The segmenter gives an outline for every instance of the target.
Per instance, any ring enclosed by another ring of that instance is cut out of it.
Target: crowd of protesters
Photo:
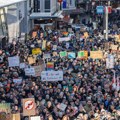
[[[59,42],[59,37],[62,36],[62,31],[53,29],[50,33],[47,29],[43,30],[42,28],[38,30],[38,36],[35,38],[31,38],[24,43],[22,43],[19,41],[13,41],[12,43],[8,43],[4,48],[0,50],[0,103],[11,103],[11,113],[21,113],[21,120],[27,120],[29,117],[23,117],[22,114],[23,113],[21,100],[24,98],[35,98],[36,106],[36,115],[40,116],[42,120],[47,120],[51,116],[53,120],[62,120],[66,115],[66,120],[120,120],[120,89],[116,89],[116,87],[113,87],[113,81],[114,71],[119,80],[120,72],[120,57],[119,48],[120,43],[115,40],[114,37],[115,34],[120,34],[118,30],[114,30],[111,25],[111,29],[110,34],[113,36],[107,40],[105,40],[102,33],[100,29],[93,30],[92,24],[88,24],[89,28],[92,28],[88,31],[89,37],[84,39],[84,32],[79,30],[77,33],[74,29],[74,35],[72,35],[70,41]],[[20,62],[24,62],[27,65],[29,65],[27,58],[29,56],[32,54],[32,48],[42,48],[42,40],[46,40],[48,44],[41,54],[37,55],[36,63],[35,63],[30,66],[39,65],[39,60],[41,59],[45,61],[45,63],[50,62],[54,62],[54,71],[61,70],[64,72],[63,81],[51,82],[41,81],[41,77],[26,76],[24,70],[17,67],[9,67],[8,62],[8,57],[19,56],[20,58]],[[66,57],[61,58],[58,53],[61,51],[75,52],[76,53],[81,50],[85,50],[88,51],[88,59],[77,59],[77,57],[73,59],[69,59]],[[110,69],[106,69],[106,58],[107,54],[111,54],[115,56],[115,61],[114,68]],[[98,50],[103,51],[104,55],[103,59],[90,59],[90,51],[96,51]],[[13,82],[13,78],[18,78],[22,78],[22,83],[18,85]],[[63,111],[58,108],[60,103],[67,105],[66,109]],[[112,51],[110,47],[111,44],[118,45],[117,51]],[[43,58],[45,53],[49,53],[52,57],[47,60]],[[53,48],[54,45],[58,45],[55,51]],[[53,52],[57,52],[58,55],[53,56]],[[68,32],[68,28],[63,31]],[[79,37],[76,37],[76,34],[79,34]]]

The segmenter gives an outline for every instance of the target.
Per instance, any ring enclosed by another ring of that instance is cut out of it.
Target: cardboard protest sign
[[[35,75],[36,77],[40,76],[42,71],[40,66],[34,66],[33,69],[34,67]]]
[[[41,80],[44,81],[62,81],[63,79],[63,71],[43,71],[41,74]]]
[[[60,110],[65,111],[65,110],[67,106],[66,104],[60,103],[62,104],[58,105],[58,107]]]
[[[11,113],[10,103],[0,103],[0,112]]]
[[[22,69],[26,67],[26,64],[24,63],[20,63],[19,67]]]
[[[95,59],[103,59],[103,52],[101,51],[90,51],[90,58]]]
[[[51,58],[51,55],[49,54],[44,54],[43,57],[45,59]]]
[[[111,45],[111,49],[113,50],[117,50],[118,46],[119,45]]]
[[[17,114],[12,114],[12,120],[21,120],[20,113],[15,113]]]
[[[30,117],[30,120],[41,120],[40,116],[32,116],[34,117]]]
[[[106,69],[110,69],[114,68],[114,56],[112,55],[108,55],[108,57],[106,59]]]
[[[85,59],[89,58],[88,57],[88,51],[79,51],[78,54],[78,58]]]
[[[84,32],[84,37],[87,38],[89,37],[88,32]]]
[[[43,39],[42,46],[42,50],[46,50],[46,42],[48,41],[44,40]]]
[[[17,79],[13,79],[13,82],[17,84],[21,84],[22,82],[22,78],[15,78]]]
[[[33,49],[32,50],[32,54],[34,55],[39,54],[43,53],[42,52],[40,48],[35,48]]]
[[[32,67],[28,68],[26,68],[24,69],[26,77],[27,76],[35,76],[35,69]]]
[[[54,68],[54,63],[52,62],[47,62],[47,66],[46,64],[47,70],[53,70]]]
[[[58,53],[57,52],[53,52],[53,56],[58,56]]]
[[[9,68],[10,67],[20,66],[19,65],[20,63],[19,56],[16,56],[12,57],[8,57]]]
[[[60,54],[60,57],[66,57],[67,56],[67,52],[66,51],[62,51],[58,54]]]
[[[33,57],[28,57],[28,62],[30,65],[36,63],[36,59]]]
[[[35,115],[35,109],[36,107],[34,98],[25,98],[27,99],[22,99],[23,107],[23,116],[28,116]]]
[[[0,112],[0,120],[13,120],[12,117],[12,115],[10,114],[8,114],[4,112]]]
[[[73,52],[68,52],[68,58],[71,59],[76,58],[76,54]]]
[[[37,31],[33,31],[32,34],[32,38],[36,38],[37,36]]]

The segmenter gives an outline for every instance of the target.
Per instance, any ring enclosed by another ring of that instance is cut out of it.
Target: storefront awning
[[[33,13],[30,15],[30,19],[36,19],[47,18],[45,19],[52,18],[59,18],[59,17],[62,13],[62,11],[58,11],[58,12],[53,13],[55,14],[47,13],[43,12],[45,13]]]

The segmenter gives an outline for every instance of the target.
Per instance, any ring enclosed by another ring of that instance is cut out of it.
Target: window
[[[50,12],[50,0],[45,0],[45,12]]]
[[[34,12],[40,12],[40,0],[34,0]]]

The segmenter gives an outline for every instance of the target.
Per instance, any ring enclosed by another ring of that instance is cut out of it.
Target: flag
[[[116,82],[115,71],[113,72],[114,74],[112,82],[112,86],[115,90],[116,88]]]

